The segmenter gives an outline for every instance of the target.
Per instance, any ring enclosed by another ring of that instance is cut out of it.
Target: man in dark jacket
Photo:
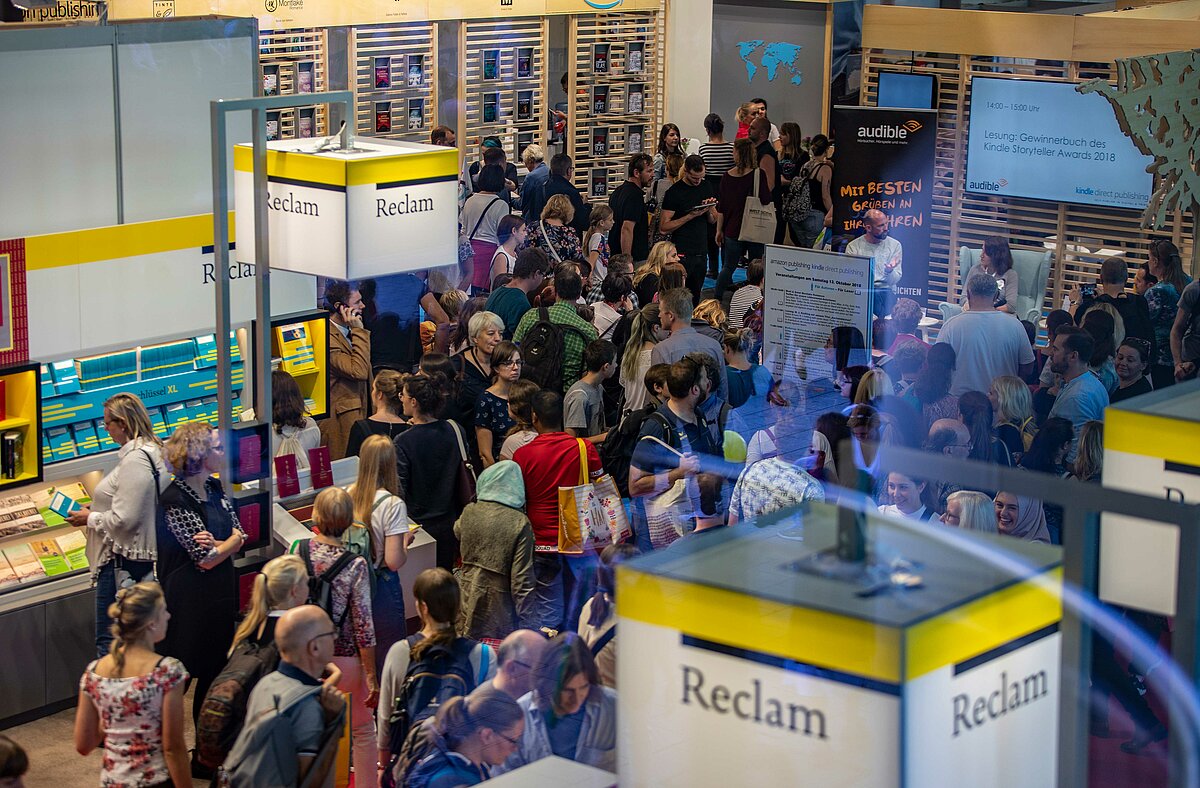
[[[579,191],[571,182],[574,172],[573,160],[567,154],[556,154],[550,161],[550,176],[542,191],[541,200],[534,206],[526,206],[522,213],[528,223],[540,220],[541,210],[553,195],[562,194],[568,197],[574,210],[574,217],[571,224],[581,235],[587,231],[590,217],[591,206],[584,201]]]
[[[1094,304],[1107,303],[1113,306],[1122,318],[1126,336],[1141,338],[1150,343],[1153,355],[1155,344],[1155,333],[1150,319],[1148,303],[1143,295],[1125,291],[1128,278],[1128,265],[1121,257],[1110,257],[1105,260],[1101,266],[1098,289],[1095,295],[1090,297],[1082,295],[1081,288],[1076,287],[1076,299],[1078,306],[1074,314],[1075,325],[1082,325],[1084,315]]]

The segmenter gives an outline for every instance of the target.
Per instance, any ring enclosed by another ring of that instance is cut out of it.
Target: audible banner
[[[882,210],[889,217],[889,234],[902,244],[902,276],[895,289],[896,296],[911,298],[924,307],[928,305],[929,260],[933,182],[937,124],[937,110],[902,109],[840,106],[833,109],[832,126],[836,148],[832,185],[833,209],[833,249],[841,251],[850,240],[862,234],[864,214],[871,209]]]

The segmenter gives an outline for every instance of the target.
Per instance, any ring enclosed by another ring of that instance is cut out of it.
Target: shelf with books
[[[274,317],[271,321],[271,367],[288,372],[296,381],[309,410],[309,415],[316,419],[324,418],[328,413],[328,347],[329,313],[321,308]],[[253,321],[251,331],[252,336],[257,335],[257,321]]]
[[[0,494],[0,594],[83,573],[88,569],[85,531],[69,525],[64,515],[91,503],[90,493],[83,480],[95,483],[100,476],[96,473],[58,481],[52,484],[32,483],[33,479],[17,480],[25,486]]]
[[[35,437],[40,437],[40,460],[46,465],[116,450],[118,446],[109,437],[103,423],[104,402],[115,393],[128,392],[137,395],[147,407],[155,434],[162,440],[181,424],[193,421],[217,422],[216,336],[209,334],[77,359],[69,359],[41,365],[40,398],[42,413]],[[234,396],[233,417],[239,416],[241,409],[239,394],[245,382],[239,344],[230,336]]]
[[[38,432],[42,417],[40,397],[40,366],[34,362],[0,369],[0,490],[27,483],[40,480],[43,472],[42,457],[39,445]]]
[[[351,34],[350,83],[355,93],[355,120],[357,135],[383,137],[411,142],[428,143],[430,130],[438,124],[437,62],[438,58],[436,24],[429,22],[400,22],[387,24],[356,26]]]

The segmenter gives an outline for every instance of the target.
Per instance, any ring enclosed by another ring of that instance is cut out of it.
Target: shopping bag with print
[[[614,479],[608,474],[604,474],[593,483],[594,491],[594,503],[597,510],[596,516],[607,524],[610,534],[612,543],[624,542],[632,539],[633,534],[631,525],[621,496]]]
[[[677,481],[669,488],[660,494],[648,497],[645,502],[646,517],[651,545],[653,549],[658,549],[669,545],[693,527],[695,515],[694,501],[700,500],[694,477],[686,477]],[[650,440],[660,445],[677,456],[682,457],[682,453],[666,443],[653,436],[644,436],[641,440]]]

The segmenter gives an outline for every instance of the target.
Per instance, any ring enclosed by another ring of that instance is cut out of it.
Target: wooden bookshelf
[[[372,136],[428,144],[430,132],[438,123],[437,61],[438,55],[436,25],[430,21],[357,26],[352,31],[349,82],[355,93],[355,134],[363,136]],[[390,130],[383,131],[376,115],[389,107]],[[419,116],[412,114],[420,106]]]
[[[0,478],[0,490],[23,484],[39,481],[43,478],[43,469],[40,439],[41,429],[40,364],[32,363],[0,369],[0,378],[4,383],[5,417],[0,423],[0,433],[7,431],[20,431],[23,435],[21,463],[23,470],[14,478]]]

